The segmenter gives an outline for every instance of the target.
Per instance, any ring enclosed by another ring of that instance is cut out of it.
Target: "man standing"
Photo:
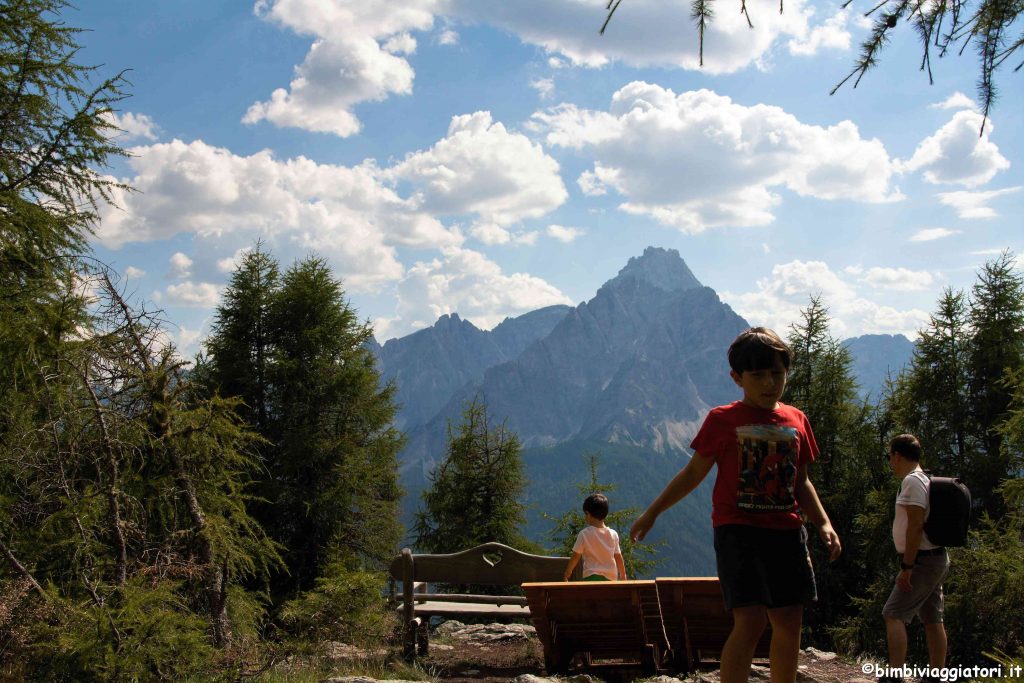
[[[917,438],[907,433],[893,438],[890,443],[890,465],[895,475],[902,483],[896,502],[892,536],[899,557],[900,571],[882,613],[886,624],[889,663],[891,667],[901,667],[905,664],[907,652],[906,626],[916,614],[924,624],[930,667],[941,669],[945,665],[947,638],[943,623],[943,600],[942,583],[949,571],[949,559],[945,548],[932,545],[924,531],[924,524],[929,512],[929,479],[920,466],[922,448]]]

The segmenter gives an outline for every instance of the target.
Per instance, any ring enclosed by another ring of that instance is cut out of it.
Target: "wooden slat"
[[[465,603],[445,601],[428,601],[420,603],[415,603],[414,612],[416,616],[450,616],[481,615],[479,616],[530,618],[530,612],[527,605],[502,605]]]

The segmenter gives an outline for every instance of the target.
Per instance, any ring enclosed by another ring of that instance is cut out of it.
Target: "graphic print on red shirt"
[[[738,479],[737,506],[741,509],[755,512],[788,511],[793,509],[795,503],[794,490],[796,471],[796,456],[798,452],[798,434],[795,428],[770,425],[747,425],[735,428],[740,474]]]

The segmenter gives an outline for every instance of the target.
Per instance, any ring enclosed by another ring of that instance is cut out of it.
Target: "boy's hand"
[[[829,550],[829,557],[830,561],[834,561],[840,556],[842,549],[838,535],[830,524],[826,524],[819,528],[819,534],[823,542]]]
[[[656,520],[656,516],[652,515],[647,511],[642,514],[632,525],[629,532],[629,538],[634,542],[642,541],[653,526]]]

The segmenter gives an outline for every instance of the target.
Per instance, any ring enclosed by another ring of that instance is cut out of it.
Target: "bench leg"
[[[417,634],[422,621],[418,616],[409,621],[404,627],[403,640],[403,655],[406,660],[411,662],[415,660],[416,652]]]
[[[559,642],[555,642],[549,652],[545,647],[544,660],[545,658],[545,671],[552,676],[568,673],[570,667],[572,655],[571,650]]]
[[[416,629],[416,648],[418,656],[425,657],[429,655],[429,619],[421,623]]]
[[[657,647],[653,644],[646,644],[641,654],[641,664],[644,675],[649,676],[653,676],[657,674],[658,665],[657,656]]]

